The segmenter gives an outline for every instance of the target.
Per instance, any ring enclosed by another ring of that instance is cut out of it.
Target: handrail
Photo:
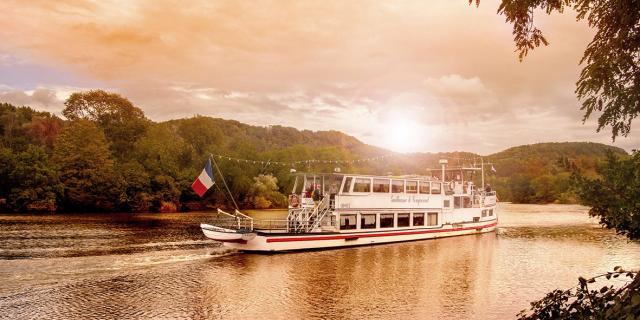
[[[330,197],[325,196],[318,204],[311,207],[305,207],[290,209],[287,219],[289,221],[288,230],[292,232],[309,232],[317,228],[328,211],[330,211]]]
[[[222,210],[218,208],[217,211],[219,214],[223,214],[232,218],[236,221],[236,227],[238,230],[242,228],[245,224],[243,220],[249,221],[249,230],[253,230],[253,218],[247,215],[240,212],[236,209],[234,214],[229,213]]]

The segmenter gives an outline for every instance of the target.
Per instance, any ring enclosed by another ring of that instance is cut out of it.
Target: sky
[[[628,150],[640,148],[638,129],[612,142],[609,128],[596,134],[596,115],[583,124],[580,103],[573,92],[581,67],[578,63],[593,33],[584,21],[576,21],[573,11],[548,16],[538,11],[534,19],[551,44],[537,49],[519,63],[510,27],[497,12],[498,2],[483,0],[478,8],[464,0],[412,1],[163,1],[5,0],[0,3],[0,100],[60,114],[65,99],[73,92],[100,88],[125,95],[151,119],[157,121],[202,115],[236,120],[254,125],[281,125],[310,130],[339,130],[370,144],[401,152],[469,151],[487,155],[512,146],[542,142],[589,141],[611,144]]]

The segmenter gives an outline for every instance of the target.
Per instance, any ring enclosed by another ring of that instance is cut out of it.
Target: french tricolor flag
[[[212,172],[211,159],[209,159],[205,167],[201,173],[191,186],[194,191],[201,197],[205,194],[206,191],[214,185],[213,176]]]

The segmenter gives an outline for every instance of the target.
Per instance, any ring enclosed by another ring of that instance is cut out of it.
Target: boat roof
[[[292,175],[301,176],[336,176],[361,177],[371,178],[390,179],[405,179],[428,180],[440,180],[436,177],[420,175],[371,175],[367,174],[347,173],[324,173],[302,172],[297,172]]]

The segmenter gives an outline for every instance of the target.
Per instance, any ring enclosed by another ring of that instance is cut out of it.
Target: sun
[[[403,153],[410,152],[417,152],[422,150],[426,143],[425,133],[426,127],[417,124],[415,121],[407,119],[397,119],[385,126],[385,147],[394,151]]]

